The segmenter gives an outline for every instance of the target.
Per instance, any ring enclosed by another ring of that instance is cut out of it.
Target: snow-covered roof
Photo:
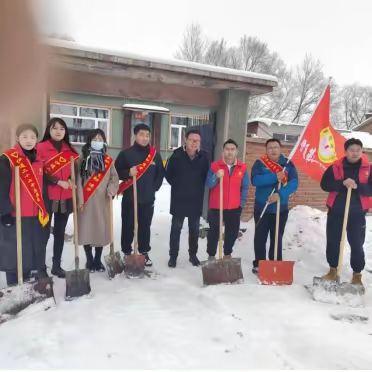
[[[232,69],[228,68],[181,60],[170,58],[163,58],[152,56],[147,56],[135,53],[122,51],[113,50],[91,46],[84,45],[73,42],[63,40],[51,39],[45,39],[45,43],[50,46],[94,53],[126,58],[136,60],[169,65],[199,70],[209,72],[221,73],[227,75],[232,75],[245,78],[264,80],[272,83],[271,86],[277,86],[278,79],[275,76],[252,72]]]
[[[340,132],[346,139],[355,138],[361,140],[363,144],[363,147],[366,148],[372,149],[372,136],[371,134],[367,132],[355,131],[351,131],[347,132]]]
[[[304,127],[305,125],[289,122],[274,119],[266,118],[253,118],[248,121],[248,123],[255,122],[261,122],[265,124],[270,127],[273,124],[275,124],[279,126],[283,125],[287,125],[295,126]]]
[[[371,124],[372,122],[372,117],[370,117],[352,129],[359,129],[363,127],[368,124]]]
[[[169,111],[169,109],[164,107],[159,106],[155,106],[138,104],[124,104],[122,108],[127,109],[135,111],[144,111],[157,112],[161,112],[168,113]]]

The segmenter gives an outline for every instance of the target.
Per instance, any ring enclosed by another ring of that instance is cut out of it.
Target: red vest
[[[367,184],[369,179],[370,171],[370,165],[367,157],[363,154],[361,165],[359,171],[359,184]],[[335,180],[344,180],[344,174],[343,163],[344,157],[343,157],[332,165],[333,173]],[[368,210],[370,207],[370,197],[362,195],[360,195],[361,206],[363,210]],[[339,192],[330,192],[328,196],[327,203],[327,207],[328,205],[331,209],[333,206],[336,198]]]
[[[48,141],[42,142],[37,145],[38,154],[43,162],[44,167],[46,162],[52,158],[59,154],[56,148],[52,144],[49,140]],[[57,185],[48,185],[48,195],[51,200],[66,200],[72,198],[72,190],[70,189],[66,190],[61,187]],[[53,176],[62,181],[68,181],[71,175],[70,164],[68,164],[55,174]],[[71,150],[67,144],[63,141],[61,152],[66,152]]]
[[[21,181],[20,184],[21,208],[21,217],[37,217],[38,215],[39,209],[30,196],[30,194]],[[31,164],[38,182],[42,191],[43,189],[43,164],[38,155],[36,161]],[[12,172],[12,179],[9,196],[12,205],[14,210],[13,215],[15,215],[15,172],[14,167],[11,166]],[[18,152],[21,157],[25,157],[22,149],[17,143],[14,147]]]
[[[214,173],[221,169],[225,170],[224,171],[223,186],[223,209],[235,209],[240,206],[241,190],[242,180],[246,172],[246,165],[238,160],[230,177],[228,167],[222,158],[216,162],[212,162],[211,168]],[[220,186],[219,181],[216,186],[210,190],[210,194],[209,207],[212,209],[220,209]]]

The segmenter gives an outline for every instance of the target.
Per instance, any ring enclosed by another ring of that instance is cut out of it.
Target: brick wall
[[[305,205],[322,210],[326,210],[326,205],[325,205],[327,194],[321,190],[319,183],[314,181],[302,172],[301,170],[297,169],[299,176],[299,187],[296,193],[291,194],[289,206],[291,208],[297,205]],[[245,159],[248,169],[249,176],[251,176],[251,169],[255,161],[265,153],[265,144],[266,140],[250,138],[248,137],[246,145],[246,154]],[[252,217],[255,192],[255,188],[250,184],[247,203],[242,216],[243,221],[247,221]],[[294,145],[293,143],[289,144],[282,144],[282,151],[285,156],[289,155],[290,152]],[[368,150],[366,153],[372,162],[372,150]]]

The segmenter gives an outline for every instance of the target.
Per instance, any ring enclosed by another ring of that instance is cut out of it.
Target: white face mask
[[[92,141],[91,144],[92,149],[96,151],[99,151],[103,149],[104,143],[105,142],[96,141]]]

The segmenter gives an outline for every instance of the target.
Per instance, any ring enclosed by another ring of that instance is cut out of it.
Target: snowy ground
[[[365,249],[368,257],[364,278],[367,288],[364,308],[355,308],[314,302],[303,286],[312,282],[313,276],[325,273],[327,269],[325,257],[325,214],[307,207],[297,207],[291,211],[284,238],[284,259],[296,261],[294,285],[286,287],[260,286],[251,271],[253,255],[253,221],[243,225],[248,229],[235,247],[234,256],[242,258],[244,284],[202,287],[201,269],[193,267],[188,261],[187,246],[187,222],[182,232],[181,250],[177,268],[172,270],[167,267],[170,224],[169,207],[170,186],[165,183],[157,196],[155,217],[153,221],[151,258],[154,262],[154,276],[150,279],[128,279],[121,277],[109,281],[106,273],[91,275],[92,296],[69,302],[64,301],[65,282],[55,279],[56,305],[45,311],[45,304],[36,304],[25,310],[19,317],[0,326],[0,368],[11,369],[31,368],[44,369],[206,369],[370,369],[372,364],[372,329],[370,319],[364,323],[345,320],[345,316],[357,315],[372,319],[372,275],[366,271],[372,269],[372,217],[368,217]],[[116,249],[120,248],[120,201],[115,201],[115,237]],[[62,262],[65,269],[73,269],[73,244],[67,242]],[[351,274],[348,263],[349,251],[347,246],[342,278],[349,281]],[[206,239],[201,239],[199,259],[206,259]],[[52,238],[48,247],[48,265],[51,263]],[[68,233],[72,233],[72,217],[69,222]],[[81,248],[82,265],[86,261]],[[106,246],[104,254],[109,253]]]

